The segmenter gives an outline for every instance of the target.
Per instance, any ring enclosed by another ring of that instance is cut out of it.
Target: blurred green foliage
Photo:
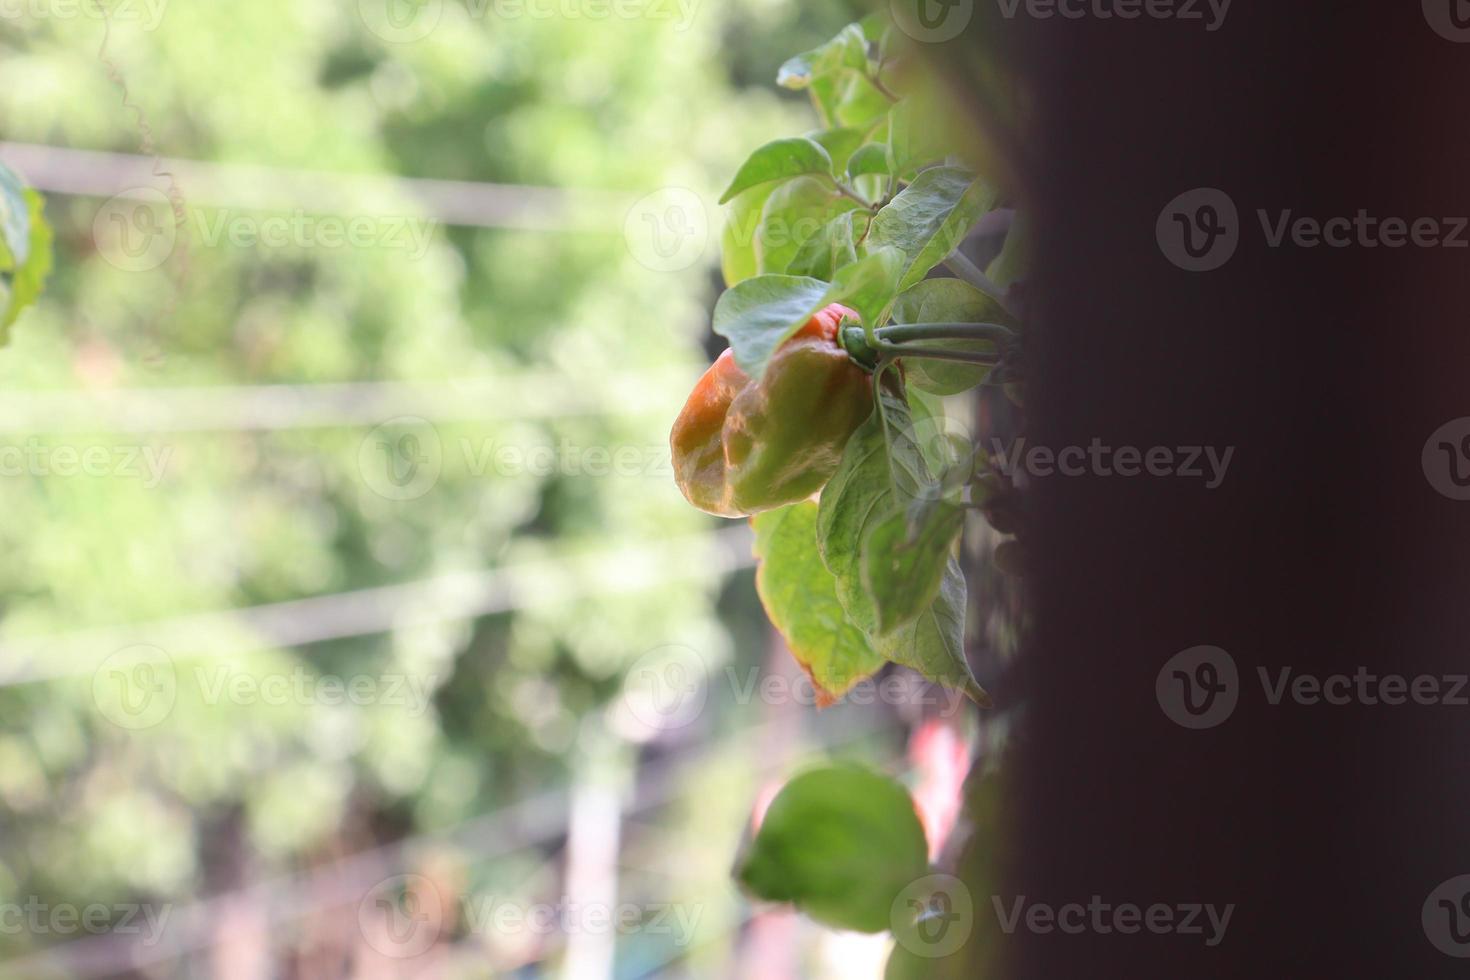
[[[720,663],[733,646],[713,612],[723,576],[713,559],[665,567],[646,548],[711,525],[683,503],[663,466],[630,475],[501,472],[489,452],[561,445],[659,450],[681,393],[701,368],[717,258],[714,233],[696,265],[665,272],[642,265],[621,224],[628,202],[665,187],[691,188],[708,203],[751,145],[814,124],[802,99],[769,85],[782,54],[830,36],[851,11],[757,0],[695,5],[689,20],[504,17],[449,1],[435,30],[411,43],[384,41],[357,12],[372,4],[263,0],[248,4],[167,2],[154,28],[137,20],[27,16],[0,24],[0,118],[6,140],[179,158],[262,167],[577,189],[576,232],[437,226],[421,255],[395,246],[329,247],[308,238],[277,247],[204,241],[198,230],[264,219],[266,213],[193,202],[182,178],[186,233],[159,267],[123,269],[98,232],[105,205],[97,197],[48,195],[57,256],[48,290],[0,353],[0,396],[69,391],[79,406],[112,390],[404,381],[452,392],[459,378],[504,383],[497,419],[435,419],[443,472],[425,494],[400,501],[375,490],[367,425],[118,433],[100,410],[91,426],[0,433],[0,445],[35,449],[46,461],[99,446],[166,461],[156,482],[124,472],[66,476],[26,469],[0,477],[4,676],[61,675],[0,686],[0,894],[82,903],[143,896],[174,900],[239,883],[217,871],[241,851],[260,875],[289,869],[384,838],[445,828],[567,778],[581,739],[580,720],[611,698],[626,667],[651,647],[679,642]],[[164,644],[178,682],[172,710],[150,727],[125,728],[98,707],[96,666],[115,651],[98,640],[51,644],[45,637],[520,564],[568,554],[622,554],[596,570],[539,575],[505,614],[422,622],[407,607],[401,628],[285,649],[243,624]],[[409,677],[433,696],[421,713],[397,704],[262,703],[209,693],[222,672],[230,676]],[[344,186],[341,216],[381,215],[385,203]],[[399,194],[390,214],[424,219],[411,195]],[[5,953],[57,938],[1,935]],[[608,586],[658,572],[657,586],[606,592]],[[747,785],[725,790],[736,812],[750,799]]]

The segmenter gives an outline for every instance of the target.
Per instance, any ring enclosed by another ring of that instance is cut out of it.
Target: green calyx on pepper
[[[849,437],[872,413],[871,378],[838,342],[838,330],[844,318],[857,319],[857,313],[837,303],[821,309],[773,354],[760,381],[752,379],[735,364],[732,351],[725,350],[696,385],[674,425],[670,438],[676,482],[688,500],[703,511],[726,517],[747,516],[807,499],[821,489],[835,472]]]

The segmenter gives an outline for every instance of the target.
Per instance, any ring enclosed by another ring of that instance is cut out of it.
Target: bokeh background
[[[856,977],[881,975],[887,938],[831,934],[785,912],[750,907],[728,878],[755,809],[791,771],[816,756],[854,756],[907,775],[931,822],[954,818],[968,716],[939,693],[870,696],[820,712],[755,601],[746,527],[697,514],[673,487],[666,446],[669,420],[716,349],[707,314],[719,291],[717,192],[753,146],[818,125],[803,97],[774,87],[777,66],[864,12],[837,1],[776,0],[360,0],[114,0],[16,0],[0,9],[0,157],[45,191],[58,254],[48,290],[0,354],[0,975],[52,977]]]

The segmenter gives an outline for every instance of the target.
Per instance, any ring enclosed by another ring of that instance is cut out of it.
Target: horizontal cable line
[[[742,525],[723,530],[672,537],[655,547],[609,548],[587,554],[532,560],[489,570],[452,573],[417,581],[231,610],[204,612],[151,621],[0,641],[0,687],[93,674],[113,652],[137,646],[158,648],[171,658],[192,659],[269,648],[290,648],[335,639],[377,634],[417,626],[471,619],[533,606],[538,598],[624,594],[687,577],[693,567],[704,573],[726,573],[752,566],[750,531]]]
[[[456,846],[480,861],[505,856],[526,848],[554,841],[566,831],[570,791],[565,786],[510,803],[449,828],[406,838],[347,856],[324,868],[277,878],[171,908],[165,939],[151,946],[112,933],[76,939],[1,963],[8,977],[65,963],[68,977],[104,977],[125,968],[138,969],[216,945],[218,939],[209,926],[235,903],[248,902],[264,912],[272,924],[296,920],[315,912],[361,901],[379,882],[407,872],[413,850],[427,846]],[[637,814],[676,802],[691,792],[686,772],[736,742],[758,740],[762,730],[784,721],[755,722],[699,749],[681,751],[646,766],[631,803],[623,807],[623,814]],[[862,723],[848,722],[816,739],[817,747],[831,751],[882,731],[865,712]],[[771,778],[787,768],[788,762],[757,759],[755,765],[759,779]],[[278,941],[282,932],[272,929],[270,939]]]
[[[0,433],[151,433],[280,430],[372,425],[406,415],[433,421],[504,421],[604,415],[629,416],[677,411],[677,404],[661,393],[687,388],[692,373],[671,370],[665,375],[652,373],[620,379],[605,379],[600,390],[579,389],[577,379],[555,374],[518,375],[507,379],[451,379],[433,382],[398,381],[82,390],[8,390],[0,393]]]
[[[350,215],[367,211],[380,215],[401,215],[405,210],[449,225],[539,231],[620,233],[634,197],[610,191],[330,172],[247,164],[231,164],[168,158],[159,161],[140,155],[0,141],[0,159],[24,175],[36,188],[53,193],[110,198],[150,199],[167,188],[154,169],[173,174],[188,205],[268,211],[300,210],[315,214]]]

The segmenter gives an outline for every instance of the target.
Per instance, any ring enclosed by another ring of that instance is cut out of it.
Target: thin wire
[[[36,188],[53,193],[110,198],[157,199],[155,168],[161,165],[187,190],[192,205],[272,211],[299,210],[314,214],[424,215],[447,225],[561,232],[595,232],[619,234],[634,198],[609,191],[317,171],[259,165],[228,164],[0,141],[0,159],[21,171]]]
[[[512,420],[672,412],[676,407],[659,393],[684,389],[690,372],[670,369],[666,374],[606,378],[606,393],[579,388],[568,376],[548,372],[499,378],[467,378],[428,382],[398,381],[96,390],[7,390],[0,393],[0,432],[26,435],[74,433],[161,433],[282,430],[371,425],[407,415],[428,420]]]
[[[94,673],[113,652],[132,647],[156,648],[171,658],[194,659],[259,649],[295,647],[328,640],[377,634],[418,625],[464,620],[523,608],[554,585],[558,597],[581,594],[622,594],[683,577],[691,567],[716,575],[752,565],[749,529],[741,525],[724,530],[668,538],[660,546],[607,549],[587,555],[550,558],[482,571],[452,573],[424,580],[232,610],[205,612],[134,624],[103,627],[0,642],[0,688]],[[592,573],[613,565],[617,573],[590,583],[575,572]]]

